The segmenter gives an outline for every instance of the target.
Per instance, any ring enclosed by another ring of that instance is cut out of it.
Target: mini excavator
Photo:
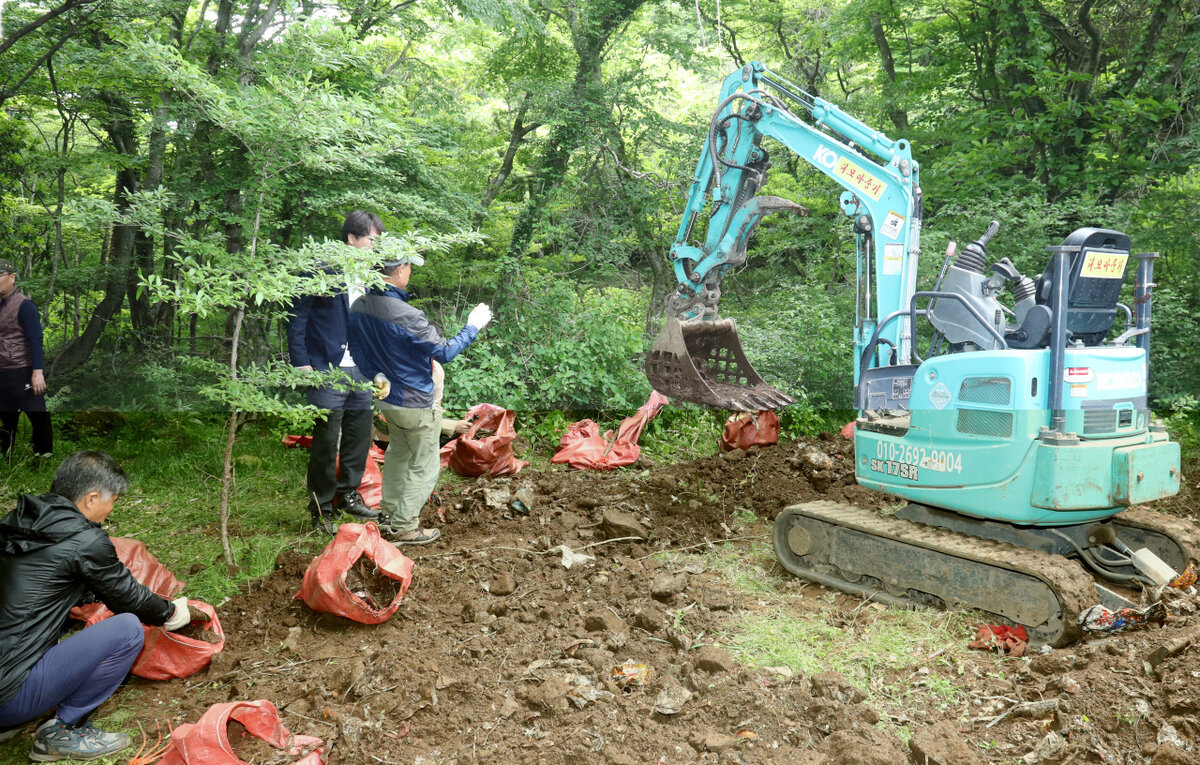
[[[1033,644],[1067,645],[1081,636],[1081,615],[1097,603],[1113,610],[1132,605],[1134,590],[1168,583],[1198,558],[1200,533],[1192,523],[1141,506],[1180,490],[1180,449],[1148,408],[1147,391],[1154,253],[1132,253],[1128,235],[1096,226],[1078,229],[1048,250],[1047,266],[1035,278],[1021,274],[1007,258],[989,264],[986,248],[1000,227],[996,221],[959,253],[952,245],[931,290],[915,289],[923,209],[918,167],[907,140],[893,140],[753,61],[726,78],[700,156],[671,256],[678,286],[668,300],[665,328],[646,356],[646,374],[656,390],[670,397],[718,408],[748,411],[782,408],[793,400],[763,381],[744,354],[733,320],[717,315],[722,276],[745,263],[747,242],[764,215],[806,210],[792,201],[758,193],[766,181],[770,161],[762,139],[773,139],[843,187],[839,208],[850,218],[856,238],[857,294],[853,346],[856,478],[860,484],[908,500],[892,515],[827,501],[787,506],[774,521],[774,547],[781,565],[796,576],[883,603],[979,609],[1002,623],[1025,626]],[[1130,260],[1136,273],[1134,308],[1118,303]],[[693,227],[707,208],[704,243],[690,243]]]

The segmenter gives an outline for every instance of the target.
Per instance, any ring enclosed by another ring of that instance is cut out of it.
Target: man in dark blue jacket
[[[20,496],[17,508],[0,519],[0,742],[17,735],[24,724],[55,708],[55,716],[38,726],[30,759],[36,762],[93,759],[122,750],[132,743],[126,734],[104,732],[92,726],[88,716],[118,688],[143,647],[143,623],[176,630],[205,615],[191,613],[186,598],[166,600],[139,583],[118,558],[112,542],[100,526],[129,484],[126,475],[108,454],[84,450],[66,458],[57,471],[49,494]],[[96,597],[116,614],[61,641],[71,608],[88,597]]]
[[[332,521],[338,508],[360,518],[377,519],[380,513],[366,505],[358,491],[371,442],[372,415],[370,390],[335,384],[310,388],[307,395],[308,403],[324,411],[314,424],[307,474],[308,504],[314,526],[331,534],[337,531]],[[293,306],[287,328],[288,350],[293,367],[303,370],[340,370],[357,383],[366,383],[347,345],[347,320],[352,297],[348,289],[331,296],[304,296]],[[374,241],[383,231],[382,221],[374,213],[357,210],[346,216],[342,233],[343,243],[367,250],[373,249]]]
[[[0,455],[7,454],[13,445],[21,411],[25,412],[31,423],[34,454],[50,456],[52,452],[52,436],[51,419],[45,404],[46,385],[43,368],[43,333],[38,310],[35,304],[16,288],[16,267],[10,260],[0,258]]]
[[[389,443],[382,471],[382,499],[380,508],[387,520],[382,527],[390,540],[398,544],[426,544],[438,538],[439,530],[419,527],[419,513],[436,485],[439,469],[438,437],[441,422],[440,409],[435,405],[432,361],[449,362],[471,344],[491,319],[490,307],[481,303],[470,312],[467,325],[448,342],[419,309],[409,305],[406,291],[413,265],[422,265],[423,259],[416,254],[382,265],[385,288],[372,290],[352,303],[349,321],[349,347],[369,380],[381,373],[390,381],[390,392],[376,405],[388,424]]]

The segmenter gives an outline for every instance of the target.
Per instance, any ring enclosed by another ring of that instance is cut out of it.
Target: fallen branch
[[[1024,702],[1015,704],[1003,713],[990,721],[985,727],[990,728],[1009,717],[1031,717],[1043,715],[1050,712],[1057,712],[1060,700],[1056,698],[1047,700]]]

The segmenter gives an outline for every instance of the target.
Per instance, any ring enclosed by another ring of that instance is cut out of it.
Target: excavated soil
[[[660,550],[703,550],[724,539],[740,546],[767,539],[768,523],[744,524],[747,509],[771,519],[786,504],[821,498],[878,508],[892,501],[855,485],[850,442],[831,436],[667,466],[644,465],[603,474],[556,469],[451,485],[440,492],[448,521],[437,544],[403,550],[416,560],[414,582],[397,614],[383,625],[367,626],[314,612],[294,597],[310,557],[289,550],[280,555],[275,572],[218,607],[228,644],[208,670],[181,682],[134,681],[111,702],[147,720],[194,721],[213,702],[265,698],[277,705],[289,729],[325,739],[329,763],[675,763],[698,762],[894,765],[910,761],[960,765],[975,763],[1200,763],[1200,651],[1181,638],[1200,634],[1200,619],[1191,598],[1176,598],[1166,623],[1016,659],[964,650],[973,634],[963,633],[961,650],[932,653],[898,676],[890,669],[856,682],[830,671],[804,677],[778,668],[749,668],[715,643],[739,617],[772,608],[701,565],[663,563]],[[835,628],[850,629],[867,611],[888,619],[894,612],[791,580],[796,619],[826,618]],[[1194,519],[1195,486],[1168,506]],[[1185,646],[1152,667],[1146,658],[1174,640]],[[595,559],[564,568],[564,546]],[[959,690],[952,698],[919,691],[949,685]],[[895,688],[913,688],[911,695],[888,697]],[[430,506],[423,522],[438,523]],[[363,586],[375,577],[358,571]]]
[[[375,610],[383,610],[389,607],[401,590],[401,584],[381,573],[367,557],[362,556],[352,565],[346,575],[346,587]]]

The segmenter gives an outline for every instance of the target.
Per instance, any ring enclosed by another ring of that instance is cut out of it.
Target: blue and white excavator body
[[[1140,506],[1179,492],[1181,452],[1149,410],[1147,391],[1154,253],[1134,253],[1125,233],[1093,227],[1079,229],[1048,250],[1048,265],[1036,278],[1020,274],[1006,258],[990,264],[986,249],[998,223],[958,253],[949,252],[932,289],[916,289],[922,212],[919,166],[906,140],[894,140],[753,62],[727,77],[703,147],[671,256],[679,285],[668,302],[666,327],[646,357],[647,375],[656,389],[671,397],[718,408],[751,411],[781,408],[793,400],[760,378],[742,350],[733,320],[717,315],[721,280],[729,270],[746,264],[748,239],[765,214],[805,210],[790,200],[760,194],[770,163],[763,139],[772,139],[842,186],[840,205],[856,235],[857,293],[853,346],[856,475],[860,484],[909,500],[893,517],[824,501],[787,507],[775,518],[775,549],[782,565],[798,576],[887,603],[969,607],[1026,627],[1034,641],[1064,646],[1078,637],[1091,606],[1129,607],[1131,590],[1172,581],[1198,558],[1200,531],[1191,523]],[[1134,309],[1118,303],[1128,270],[1135,272]],[[707,216],[703,242],[692,242],[701,216]]]

